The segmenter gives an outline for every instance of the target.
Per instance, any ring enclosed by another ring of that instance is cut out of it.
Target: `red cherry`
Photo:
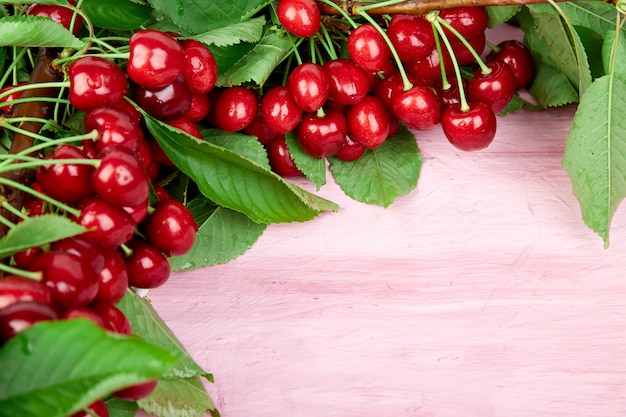
[[[88,307],[73,307],[64,311],[61,315],[61,319],[85,319],[89,320],[95,324],[102,329],[106,329],[106,327],[103,319],[97,312],[93,310]]]
[[[0,311],[0,345],[13,337],[25,329],[30,327],[39,322],[55,320],[58,318],[58,314],[53,308],[46,304],[32,301],[23,301],[11,305],[1,310]]]
[[[356,65],[351,59],[341,58],[327,61],[323,64],[323,68],[329,78],[329,98],[343,105],[349,105],[357,103],[365,97],[369,90],[369,78],[367,73]]]
[[[163,285],[168,279],[170,275],[170,266],[168,260],[160,250],[154,246],[142,240],[135,239],[130,241],[127,245],[133,252],[125,260],[129,281],[129,285],[137,288],[148,289],[156,288]]]
[[[110,146],[104,149],[97,155],[101,162],[92,175],[92,185],[97,194],[104,200],[113,205],[122,206],[135,206],[141,204],[147,200],[149,195],[149,181],[145,170],[138,160],[134,153],[124,147],[118,145],[116,146]]]
[[[296,102],[286,86],[277,86],[269,89],[263,96],[261,100],[261,111],[263,119],[269,128],[277,135],[285,134],[295,129],[300,121],[302,114],[302,109]]]
[[[340,149],[335,153],[334,157],[338,159],[343,161],[350,162],[358,160],[365,152],[367,148],[363,145],[356,141],[351,139],[350,136],[346,136],[346,138]]]
[[[535,73],[535,64],[533,56],[523,43],[517,40],[506,40],[501,42],[497,46],[497,52],[493,52],[488,56],[488,60],[494,60],[501,61],[509,65],[515,76],[517,88],[522,89],[527,88],[533,81]]]
[[[479,101],[484,102],[490,105],[496,114],[504,110],[516,92],[516,86],[515,75],[508,65],[500,61],[491,61],[486,64],[492,72],[485,74],[479,68],[469,82],[468,87],[468,97],[470,101]]]
[[[124,313],[112,303],[102,302],[95,302],[89,307],[94,311],[98,313],[102,318],[106,329],[117,334],[124,334],[129,335],[133,333],[130,322]]]
[[[189,111],[192,101],[192,94],[187,85],[182,78],[176,78],[173,82],[164,86],[154,87],[149,87],[139,86],[135,91],[135,96],[137,104],[145,110],[150,115],[162,121],[172,120],[183,117]]]
[[[19,276],[8,275],[0,278],[0,310],[18,302],[29,301],[33,301],[49,305],[51,302],[51,296],[50,289],[40,281]]]
[[[439,15],[442,19],[455,29],[466,39],[470,39],[479,35],[487,29],[489,20],[488,15],[484,7],[468,6],[464,7],[451,8],[441,11]],[[456,37],[446,29],[443,29],[451,40]]]
[[[114,396],[125,401],[133,402],[138,401],[146,397],[152,393],[156,387],[157,383],[157,379],[153,379],[142,383],[136,384],[122,389],[114,392],[113,393]]]
[[[366,23],[359,26],[351,32],[347,39],[347,49],[350,56],[357,66],[367,71],[378,71],[384,68],[391,58],[391,52],[387,44],[379,31],[371,23]]]
[[[451,45],[454,52],[457,60],[460,65],[467,65],[475,63],[475,58],[471,51],[460,41],[455,41],[451,40]],[[477,54],[481,55],[486,45],[486,36],[485,32],[481,32],[479,35],[473,38],[467,39],[467,41]],[[448,54],[447,49],[444,53]]]
[[[494,112],[488,104],[480,102],[469,102],[470,108],[465,111],[461,110],[460,104],[454,104],[446,108],[443,113],[441,122],[443,131],[449,141],[457,148],[464,151],[474,151],[486,148],[493,140],[495,136],[497,123],[496,117]]]
[[[164,201],[160,201],[153,205],[154,210],[147,218],[143,225],[145,235],[149,242],[168,255],[182,255],[188,252],[193,247],[198,227],[193,216],[187,207],[179,201],[174,199],[169,199]]]
[[[62,5],[46,4],[40,4],[36,3],[29,6],[26,13],[27,15],[34,16],[46,17],[64,26],[66,29],[71,30],[74,35],[78,35],[83,23],[82,18],[79,14],[75,14],[73,10],[67,7],[63,7]],[[69,0],[68,3],[73,6],[77,6],[75,0]],[[71,28],[71,22],[74,17],[74,26]]]
[[[114,249],[108,248],[103,250],[103,254],[104,262],[102,267],[97,275],[98,284],[98,291],[94,300],[97,303],[110,303],[114,304],[120,301],[123,297],[128,287],[128,274],[123,256]]]
[[[0,103],[6,103],[18,99],[23,95],[24,91],[19,91],[17,92],[10,93],[1,99],[0,98]],[[20,86],[26,85],[26,82],[21,82],[15,85],[6,85],[0,89],[0,94],[4,94],[12,90],[17,87],[22,87]],[[8,104],[6,105],[0,105],[0,111],[6,114],[11,112],[13,108],[13,104]]]
[[[212,90],[216,83],[218,75],[217,63],[213,54],[205,45],[197,41],[189,39],[181,42],[181,45],[184,51],[184,60],[182,70],[182,75],[192,93],[199,94],[205,94]]]
[[[393,16],[387,29],[387,34],[395,48],[402,62],[408,62],[420,60],[426,58],[436,46],[434,34],[430,24],[424,17],[400,14],[397,14]]]
[[[50,251],[60,251],[74,254],[88,263],[91,267],[92,271],[96,274],[101,270],[105,263],[105,259],[101,248],[91,239],[84,235],[76,235],[52,243],[50,246]]]
[[[278,135],[268,143],[266,145],[269,163],[273,171],[279,175],[286,178],[304,175],[299,168],[298,168],[293,159],[286,144],[284,135]]]
[[[154,88],[164,86],[172,83],[182,74],[184,63],[184,50],[178,41],[168,34],[157,30],[145,29],[137,32],[132,35],[129,42],[130,55],[126,67],[126,71],[130,79],[141,86]]]
[[[198,94],[192,93],[190,107],[183,117],[188,120],[197,123],[201,122],[208,114],[210,110],[210,102],[208,96],[205,94]]]
[[[413,61],[405,63],[405,69],[409,75],[422,79],[427,82],[433,83],[441,78],[441,62],[439,54],[435,47],[427,57],[417,61]],[[443,63],[446,73],[452,73],[453,69],[453,65],[449,54],[443,52],[442,56],[443,58]]]
[[[429,130],[435,127],[439,123],[441,115],[441,111],[438,98],[432,87],[417,84],[408,90],[397,93],[393,96],[392,101],[394,112],[400,121],[407,127],[419,130]]]
[[[98,138],[95,144],[95,150],[100,152],[105,146],[116,145],[122,145],[134,151],[139,147],[138,143],[143,137],[143,132],[135,116],[128,112],[121,106],[115,106],[113,107],[100,107],[86,113],[84,118],[85,128],[87,131],[96,130],[98,133]]]
[[[166,122],[167,124],[180,130],[194,137],[199,139],[203,139],[202,133],[200,131],[197,125],[191,121],[183,117],[178,119],[172,120]]]
[[[318,6],[315,0],[279,0],[276,10],[277,17],[281,25],[291,34],[301,37],[309,37],[314,35],[319,30],[321,21],[321,14]]]
[[[381,145],[387,139],[390,126],[388,113],[387,109],[381,100],[373,96],[368,96],[360,102],[350,107],[347,112],[346,116],[348,137],[362,144],[367,148],[375,148]]]
[[[299,65],[289,74],[286,85],[293,98],[303,111],[308,112],[314,112],[324,105],[329,95],[329,80],[327,75],[323,68],[319,65],[314,63],[304,63]]]
[[[220,93],[218,98],[214,107],[214,116],[217,124],[223,131],[232,132],[241,130],[251,123],[256,114],[258,106],[256,95],[250,90],[240,86],[227,88]]]
[[[81,213],[77,219],[77,223],[82,225],[89,229],[85,235],[90,237],[101,246],[108,248],[114,248],[128,241],[133,235],[136,226],[131,216],[121,207],[110,204],[99,198],[91,197],[81,201]]]
[[[109,412],[106,403],[102,400],[97,400],[88,407],[92,414],[88,413],[84,411],[80,411],[70,416],[71,417],[93,417],[94,415],[98,417],[109,417]]]
[[[36,178],[39,185],[44,193],[53,198],[66,203],[75,203],[94,193],[91,181],[91,176],[95,170],[94,166],[80,163],[75,164],[69,163],[61,163],[37,167]],[[47,160],[74,159],[89,159],[85,153],[76,146],[69,144],[62,144],[53,149],[46,157]]]
[[[259,102],[258,109],[256,114],[251,123],[246,126],[242,131],[247,134],[252,136],[256,136],[260,143],[265,145],[271,141],[276,135],[274,131],[268,126],[263,117],[261,107],[261,102]]]
[[[78,110],[88,111],[100,107],[114,104],[121,100],[126,94],[128,90],[128,83],[124,71],[118,66],[112,62],[101,57],[91,56],[86,56],[77,59],[70,64],[68,72],[69,72],[70,85],[68,98],[71,104]]]
[[[347,134],[347,123],[343,114],[332,110],[328,110],[325,115],[319,116],[314,113],[308,113],[304,115],[296,131],[296,136],[299,143],[302,148],[306,153],[315,158],[323,158],[334,155],[341,147]]]

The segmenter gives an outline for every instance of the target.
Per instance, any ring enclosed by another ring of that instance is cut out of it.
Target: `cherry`
[[[384,68],[391,58],[391,52],[387,44],[379,31],[370,23],[366,23],[359,26],[351,32],[347,39],[347,49],[350,56],[357,66],[367,71],[378,71]]]
[[[86,411],[80,411],[73,414],[69,417],[91,417],[95,416],[100,417],[109,417],[110,415],[106,403],[102,400],[97,400],[88,406],[91,413],[87,413]]]
[[[325,71],[319,64],[311,63],[304,63],[297,66],[288,76],[286,85],[293,98],[303,111],[308,112],[314,112],[324,105],[329,95],[329,79]]]
[[[104,106],[111,105],[121,100],[126,94],[128,90],[128,82],[124,71],[114,63],[101,57],[93,56],[86,56],[77,59],[71,63],[68,70],[70,83],[69,93],[68,98],[71,104],[78,110],[87,111]]]
[[[369,78],[367,73],[356,65],[351,59],[343,58],[339,58],[324,62],[323,67],[329,78],[329,98],[343,105],[351,105],[356,103],[363,99],[367,94],[369,90]]]
[[[137,150],[140,140],[143,139],[143,132],[140,125],[134,115],[133,115],[120,106],[105,107],[107,106],[94,109],[86,113],[84,118],[85,128],[87,131],[96,130],[98,133],[98,138],[95,144],[95,150],[99,151],[108,146],[113,145],[122,145],[132,150]]]
[[[470,102],[468,110],[462,110],[460,104],[454,104],[446,108],[443,113],[441,122],[443,131],[449,141],[457,148],[464,151],[474,151],[486,148],[493,140],[495,136],[497,123],[496,117],[494,112],[488,104],[480,102]]]
[[[34,3],[28,7],[26,14],[28,15],[35,16],[46,17],[64,26],[67,30],[72,30],[73,35],[77,35],[82,27],[82,17],[76,13],[76,15],[73,28],[71,25],[72,19],[74,15],[74,11],[67,7],[63,7],[62,5],[42,4]],[[73,6],[77,6],[75,0],[69,0],[68,3]]]
[[[75,203],[94,193],[91,181],[91,176],[95,170],[94,166],[80,163],[58,163],[60,164],[43,165],[38,167],[36,174],[37,182],[44,193],[53,198],[66,203]],[[74,145],[68,144],[63,144],[54,148],[46,157],[47,160],[72,159],[89,159],[83,151]]]
[[[73,254],[81,258],[88,263],[95,274],[99,273],[103,267],[105,262],[105,258],[100,247],[91,239],[84,235],[78,235],[59,240],[50,244],[50,250],[55,251],[61,251]]]
[[[460,7],[443,10],[439,13],[439,17],[449,24],[466,39],[474,38],[486,30],[488,26],[489,18],[487,13],[484,7],[472,6],[465,7]],[[444,28],[445,33],[450,39],[454,39],[455,37],[449,30]]]
[[[202,133],[200,131],[197,125],[191,121],[183,117],[178,119],[172,120],[166,122],[167,124],[180,130],[194,137],[199,139],[203,139]]]
[[[124,147],[118,145],[104,148],[98,155],[101,162],[92,175],[92,181],[93,187],[97,194],[104,200],[111,204],[119,206],[135,206],[140,204],[147,200],[149,195],[149,181],[146,173],[143,167],[139,162],[134,153]]]
[[[81,212],[77,219],[77,223],[89,229],[84,235],[90,237],[101,246],[107,248],[115,248],[128,241],[132,236],[136,226],[131,216],[123,208],[110,204],[99,198],[95,197],[90,197],[80,202]]]
[[[404,91],[404,82],[402,76],[399,72],[395,72],[377,83],[373,90],[373,94],[380,100],[381,100],[390,111],[393,111],[393,107],[392,98],[396,93]],[[410,82],[414,83],[423,84],[423,82],[409,75]]]
[[[46,321],[56,320],[58,316],[57,312],[49,305],[33,301],[21,301],[13,304],[1,310],[0,311],[0,344],[7,341],[22,331],[39,322]]]
[[[249,135],[256,136],[260,143],[265,145],[269,143],[276,135],[272,129],[268,126],[263,117],[261,107],[261,102],[259,101],[257,113],[253,119],[243,130],[243,132]]]
[[[198,123],[202,121],[208,114],[210,110],[210,102],[208,96],[205,94],[200,94],[192,93],[190,107],[186,114],[185,112],[184,118],[193,122]]]
[[[152,393],[156,387],[157,383],[157,379],[152,379],[145,382],[133,385],[114,392],[113,393],[114,396],[125,401],[134,402],[142,399],[146,397]]]
[[[128,319],[124,313],[112,303],[104,302],[96,302],[89,306],[94,311],[98,313],[102,317],[104,324],[104,328],[114,333],[129,335],[133,333],[131,325]]]
[[[19,276],[8,275],[0,278],[0,310],[18,302],[29,301],[33,301],[49,305],[51,302],[51,296],[50,289],[40,281]]]
[[[261,111],[263,119],[269,128],[277,135],[287,133],[295,129],[300,121],[302,114],[302,110],[293,97],[287,87],[283,86],[277,86],[269,89],[263,96],[261,100]]]
[[[296,131],[296,136],[299,143],[302,148],[306,153],[315,158],[323,158],[334,155],[340,149],[344,142],[347,132],[347,123],[343,114],[332,110],[327,110],[324,115],[318,115],[315,113],[308,113],[304,115]]]
[[[123,297],[128,287],[128,275],[123,257],[117,250],[110,248],[102,250],[104,261],[103,266],[97,275],[98,285],[98,291],[93,302],[101,302],[114,304],[120,301]]]
[[[320,27],[321,19],[321,14],[318,6],[315,0],[279,0],[277,5],[276,12],[279,21],[286,31],[294,35],[301,37],[310,37],[317,33]]]
[[[190,110],[193,95],[182,78],[176,78],[172,83],[157,87],[149,87],[139,86],[135,91],[135,96],[137,104],[145,110],[150,115],[162,121],[172,120],[183,117]]]
[[[517,89],[525,89],[532,83],[535,73],[535,64],[533,56],[523,43],[517,40],[506,40],[501,42],[497,45],[497,49],[488,55],[487,60],[490,61],[494,60],[501,61],[509,65],[515,76],[516,80]]]
[[[143,229],[149,242],[168,255],[182,255],[188,252],[193,247],[198,227],[193,216],[187,207],[179,201],[174,199],[156,202],[153,206],[155,210],[148,216],[143,225]]]
[[[126,244],[133,251],[125,260],[129,281],[129,285],[137,288],[150,289],[158,287],[164,284],[168,279],[170,275],[170,266],[168,260],[158,248],[145,241],[137,239],[133,239]]]
[[[427,57],[420,60],[405,63],[405,69],[409,75],[420,78],[427,82],[433,83],[441,78],[441,62],[438,50],[434,48]],[[446,73],[451,73],[453,70],[453,65],[449,54],[445,53],[442,53],[443,63]]]
[[[269,163],[273,171],[279,175],[286,178],[304,175],[295,163],[290,153],[286,143],[284,135],[278,135],[268,143],[266,145]]]
[[[131,217],[134,223],[138,224],[146,218],[148,213],[149,204],[149,200],[147,198],[144,202],[134,206],[126,206],[122,207],[124,211],[128,213]]]
[[[19,91],[17,92],[10,93],[1,99],[0,98],[0,103],[6,103],[18,99],[23,95],[24,91]],[[6,85],[0,89],[0,94],[4,94],[12,90],[16,87],[20,87],[21,86],[26,85],[26,82],[21,82],[14,85]],[[0,105],[0,110],[2,113],[9,114],[13,108],[13,104],[12,103],[4,105]]]
[[[33,271],[40,271],[42,275],[42,282],[50,289],[52,306],[61,311],[74,307],[86,306],[94,300],[98,290],[98,282],[90,264],[88,261],[72,253],[59,251],[50,251],[42,253],[34,260],[29,269]]]
[[[479,68],[470,80],[468,86],[468,97],[470,101],[479,101],[484,102],[490,105],[496,114],[504,110],[516,92],[516,88],[515,75],[508,65],[500,61],[492,61],[485,64],[491,71],[488,73],[483,73]]]
[[[417,61],[426,58],[436,46],[434,33],[429,22],[421,16],[416,16],[400,14],[396,14],[392,18],[387,29],[387,34],[395,48],[399,56],[401,61],[406,62]]]
[[[467,65],[471,64],[475,62],[475,58],[471,51],[460,41],[456,40],[451,40],[451,45],[458,63],[462,65]],[[477,54],[481,55],[486,45],[486,36],[485,32],[481,32],[480,34],[473,38],[467,39],[467,41]],[[444,53],[449,54],[446,49]]]
[[[184,65],[184,51],[179,42],[167,33],[151,29],[143,29],[134,33],[129,40],[129,47],[130,55],[126,67],[126,71],[130,79],[141,86],[148,87],[162,87],[172,83],[182,74]]]
[[[205,45],[195,40],[190,39],[180,42],[184,52],[184,59],[182,69],[182,76],[192,93],[199,94],[206,94],[213,89],[216,83],[218,75],[217,63],[213,54]]]
[[[389,131],[390,125],[387,109],[381,100],[370,95],[348,109],[346,116],[348,136],[352,139],[371,149],[378,147],[387,139]]]
[[[101,315],[95,311],[88,307],[73,307],[64,311],[61,315],[61,319],[85,319],[89,320],[95,324],[102,329],[106,329],[104,321]]]
[[[442,110],[448,106],[454,104],[459,104],[461,101],[460,96],[460,92],[457,80],[456,77],[448,79],[449,85],[444,90],[441,80],[435,85]],[[463,85],[464,91],[467,91],[467,80],[463,77]]]
[[[252,122],[256,114],[258,106],[256,95],[250,90],[240,86],[225,88],[219,95],[214,106],[214,116],[218,127],[225,131],[230,132],[238,131],[243,129]]]
[[[407,127],[419,130],[429,130],[435,127],[439,123],[441,115],[439,100],[433,88],[420,84],[416,84],[411,89],[397,93],[392,97],[392,101],[394,112],[400,121]]]
[[[367,148],[360,143],[350,138],[350,136],[346,136],[346,138],[340,149],[333,156],[338,159],[343,161],[350,162],[358,160],[365,152]]]

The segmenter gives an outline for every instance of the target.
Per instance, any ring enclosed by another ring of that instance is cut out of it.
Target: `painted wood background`
[[[448,144],[439,129],[416,135],[425,160],[418,189],[386,209],[361,204],[347,198],[331,180],[318,193],[340,204],[342,210],[303,224],[272,225],[247,254],[227,264],[174,275],[166,285],[150,293],[155,307],[195,358],[216,380],[208,388],[223,417],[625,417],[626,407],[626,207],[619,210],[613,221],[610,249],[584,225],[567,176],[561,166],[561,157],[574,106],[536,113],[526,111],[500,119],[496,141],[480,153],[461,153]],[[492,41],[510,34],[499,32],[489,34]]]

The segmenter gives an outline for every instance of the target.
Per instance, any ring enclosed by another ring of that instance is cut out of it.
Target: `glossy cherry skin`
[[[479,68],[470,80],[468,86],[468,97],[470,101],[479,101],[484,102],[490,105],[496,114],[504,110],[516,92],[516,86],[515,75],[508,65],[500,61],[492,61],[485,64],[490,68],[491,72],[487,74],[482,73]]]
[[[273,140],[276,135],[272,129],[268,126],[263,117],[261,109],[261,102],[259,101],[258,109],[256,114],[251,123],[246,126],[243,130],[245,134],[257,137],[260,143],[264,145],[268,143]]]
[[[469,65],[475,63],[475,57],[471,52],[462,42],[458,41],[451,41],[451,45],[457,59],[457,60],[460,65]],[[467,40],[471,47],[475,50],[478,55],[481,55],[486,45],[486,36],[485,32],[481,32],[478,36]],[[449,53],[446,51],[447,55]]]
[[[299,65],[289,74],[286,85],[294,99],[303,111],[308,112],[314,112],[324,105],[329,95],[329,79],[323,68],[318,64],[308,62]]]
[[[111,105],[121,100],[126,94],[128,90],[128,81],[124,72],[121,68],[114,63],[101,57],[93,56],[86,56],[77,59],[71,63],[68,70],[70,85],[68,98],[70,102],[76,109],[86,111],[90,110],[103,106]]]
[[[440,12],[439,15],[442,19],[455,29],[466,39],[470,39],[475,37],[486,30],[488,26],[489,18],[486,11],[483,7],[471,6],[446,9]],[[447,35],[451,40],[456,38],[453,34],[446,29],[444,29]]]
[[[166,254],[176,256],[185,254],[193,247],[198,227],[193,216],[187,207],[179,201],[174,199],[168,199],[170,200],[160,201],[153,205],[154,210],[146,219],[142,227],[149,242]]]
[[[434,34],[430,24],[424,17],[400,14],[395,14],[392,18],[387,29],[387,34],[395,48],[402,62],[408,62],[420,60],[426,58],[436,46]]]
[[[95,324],[102,329],[106,329],[105,324],[103,319],[97,312],[93,310],[88,307],[73,307],[64,311],[61,315],[60,319],[85,319],[89,320]]]
[[[290,153],[286,143],[284,135],[278,135],[268,143],[266,145],[269,163],[273,171],[279,175],[285,178],[295,177],[304,175],[295,163]]]
[[[151,29],[143,29],[133,34],[129,41],[129,47],[130,55],[126,67],[126,71],[130,79],[139,85],[146,87],[161,87],[172,83],[182,74],[184,62],[184,51],[179,42],[167,33]]]
[[[276,86],[269,89],[263,96],[261,100],[261,111],[263,119],[268,127],[277,135],[285,134],[296,128],[302,116],[302,110],[293,97],[287,87],[283,86]]]
[[[140,204],[147,200],[149,195],[149,181],[144,168],[139,162],[134,153],[125,147],[117,145],[104,148],[98,155],[101,162],[92,175],[92,185],[97,194],[104,200],[116,206],[135,206]]]
[[[74,13],[70,8],[59,5],[47,4],[39,4],[35,3],[30,5],[27,10],[26,14],[32,16],[46,17],[64,26],[67,30],[72,30],[73,35],[77,35],[82,27],[83,22],[82,18],[78,13],[76,15],[73,28],[71,24]],[[76,2],[72,0],[69,0],[68,3],[75,7]]]
[[[19,276],[10,275],[0,278],[0,310],[18,302],[27,301],[33,301],[49,305],[51,302],[51,296],[50,289],[41,282],[36,280]]]
[[[196,124],[190,121],[183,117],[178,119],[172,120],[166,122],[168,125],[176,128],[184,132],[189,135],[194,137],[198,139],[204,139],[201,132]]]
[[[181,42],[181,45],[184,51],[184,59],[182,71],[182,76],[192,93],[199,94],[206,94],[213,89],[216,83],[218,75],[217,63],[213,54],[205,45],[197,41],[189,39]]]
[[[420,60],[405,63],[405,68],[408,74],[415,77],[431,83],[433,83],[441,78],[441,60],[437,50],[435,47],[427,57]],[[443,59],[443,63],[446,73],[451,75],[454,70],[452,62],[449,54],[443,53],[442,55]]]
[[[460,104],[454,104],[446,108],[443,113],[441,122],[443,131],[445,135],[452,145],[461,150],[466,151],[475,151],[483,149],[490,145],[496,135],[497,122],[495,114],[489,105],[481,102],[469,102],[470,108],[466,111],[461,110]]]
[[[279,21],[286,31],[294,35],[301,37],[309,37],[315,35],[320,28],[321,18],[321,14],[318,6],[315,0],[279,0],[277,5],[276,12]]]
[[[333,156],[338,159],[347,162],[352,162],[358,160],[364,154],[367,149],[364,145],[356,141],[351,139],[350,136],[346,136],[345,140],[341,147]]]
[[[127,256],[125,260],[129,281],[129,285],[137,288],[148,289],[156,288],[164,284],[168,279],[170,275],[170,268],[168,260],[160,250],[144,240],[134,239],[127,244],[132,251],[131,255]]]
[[[392,98],[394,113],[403,124],[408,127],[419,130],[429,130],[435,127],[439,123],[441,115],[441,110],[438,98],[432,87],[417,84],[410,89],[396,94]]]
[[[9,94],[0,99],[0,103],[6,103],[18,99],[23,95],[24,91],[19,91],[17,92],[9,93]],[[6,85],[0,89],[0,94],[6,93],[10,91],[16,87],[20,87],[27,84],[26,82],[21,82],[15,85]],[[3,113],[8,114],[12,111],[14,104],[11,103],[6,105],[0,105],[0,111]]]
[[[12,338],[19,333],[39,322],[46,321],[56,320],[58,316],[57,312],[49,305],[33,301],[23,301],[11,305],[1,310],[0,311],[0,345]]]
[[[143,132],[141,126],[132,114],[120,107],[116,106],[106,106],[97,108],[86,113],[84,119],[85,127],[86,131],[96,130],[99,136],[95,142],[95,150],[99,151],[108,146],[113,145],[122,145],[134,151],[138,148],[140,139],[143,139]]]
[[[164,86],[156,87],[147,87],[139,86],[135,91],[135,96],[137,104],[145,110],[150,115],[162,121],[174,120],[182,117],[190,110],[193,95],[182,78],[177,78],[171,83]]]
[[[506,40],[501,42],[497,46],[497,50],[488,55],[487,59],[501,61],[509,65],[515,76],[517,88],[522,89],[528,88],[534,79],[535,71],[535,64],[533,56],[523,43],[517,40]]]
[[[214,106],[214,117],[218,127],[225,131],[230,132],[238,131],[243,129],[252,122],[257,112],[258,106],[256,95],[250,90],[246,88],[237,86],[224,89],[219,95]]]
[[[93,415],[88,413],[84,411],[80,411],[76,413],[71,415],[70,417],[91,417],[94,415],[98,417],[109,417],[110,415],[106,403],[102,400],[98,400],[89,405],[89,409]]]
[[[93,302],[101,302],[114,304],[120,301],[123,297],[128,287],[128,274],[123,256],[115,249],[108,248],[102,250],[104,261],[102,267],[96,276],[98,283],[98,291]]]
[[[125,314],[118,308],[114,304],[105,302],[95,302],[89,307],[94,311],[98,313],[102,318],[106,329],[114,333],[129,335],[133,333],[131,324]]]
[[[192,93],[192,95],[190,107],[183,117],[188,120],[197,123],[201,122],[208,114],[210,110],[210,102],[208,96],[205,94],[200,94]]]
[[[338,103],[344,105],[349,105],[357,103],[367,95],[369,90],[369,77],[367,72],[358,67],[351,59],[341,58],[327,61],[323,64],[323,68],[326,72],[329,78],[329,98]]]
[[[130,215],[121,207],[113,205],[97,197],[90,197],[80,202],[81,213],[77,219],[77,223],[91,229],[84,233],[101,246],[108,248],[115,248],[126,242],[132,237],[135,230],[135,223]]]
[[[304,151],[311,156],[319,159],[334,155],[341,147],[347,134],[347,123],[343,114],[335,111],[327,110],[326,114],[321,117],[314,113],[308,113],[304,115],[296,131],[297,140]]]
[[[347,49],[350,56],[358,67],[367,71],[378,71],[385,67],[391,56],[391,52],[387,44],[379,31],[371,23],[366,23],[359,26],[350,33],[347,40]]]
[[[91,176],[95,170],[94,166],[80,163],[60,163],[37,167],[36,178],[39,185],[44,193],[53,198],[66,203],[75,203],[93,194],[93,189],[91,181]],[[89,159],[83,151],[74,145],[68,144],[61,144],[54,149],[46,157],[47,160],[71,159]]]
[[[371,149],[378,147],[387,139],[390,127],[388,111],[382,101],[373,96],[369,95],[360,102],[350,107],[347,112],[346,116],[348,136],[352,139]]]
[[[86,306],[94,300],[98,290],[98,282],[89,262],[72,253],[57,251],[50,251],[42,253],[34,260],[29,269],[33,271],[40,271],[42,275],[42,281],[51,291],[51,303],[55,309],[62,311],[69,308]]]
[[[157,379],[153,379],[142,383],[136,384],[122,389],[114,392],[113,393],[114,396],[125,401],[133,402],[138,401],[148,396],[153,392],[156,387],[157,383]]]
[[[105,262],[105,258],[102,252],[102,248],[97,245],[93,240],[86,236],[81,234],[56,241],[50,244],[50,250],[71,253],[79,257],[88,263],[95,274],[99,273]]]

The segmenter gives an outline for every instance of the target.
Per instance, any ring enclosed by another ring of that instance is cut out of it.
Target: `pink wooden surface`
[[[416,135],[425,160],[418,189],[386,209],[350,201],[331,180],[318,193],[340,204],[342,210],[302,224],[273,224],[247,254],[227,264],[174,275],[165,286],[150,292],[155,307],[202,367],[214,373],[215,384],[207,386],[223,417],[405,417],[625,417],[626,409],[626,209],[620,209],[613,220],[611,247],[603,250],[602,241],[584,225],[560,158],[574,107],[536,113],[524,112],[499,119],[499,132],[493,145],[480,153],[460,153],[449,145],[439,129]]]

